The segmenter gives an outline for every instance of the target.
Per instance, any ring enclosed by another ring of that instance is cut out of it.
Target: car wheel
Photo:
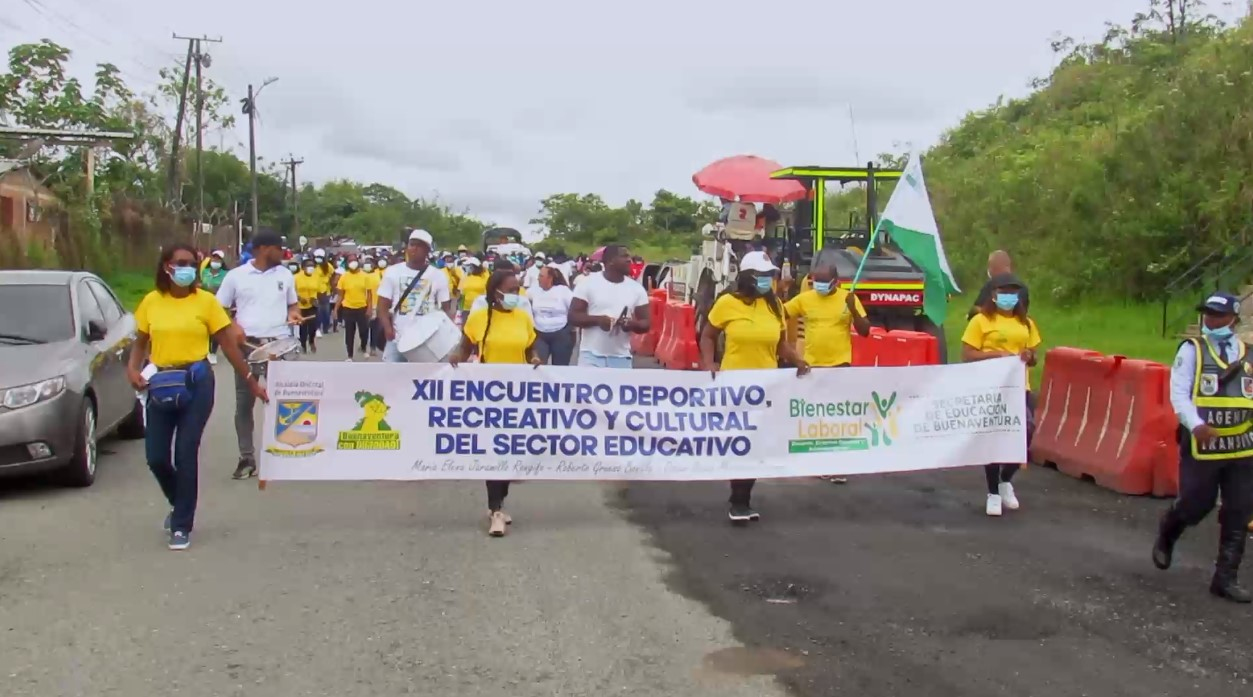
[[[70,461],[61,474],[61,481],[65,486],[76,487],[86,487],[94,484],[98,455],[96,432],[96,412],[93,404],[88,400],[84,406],[74,453]]]
[[[118,437],[125,439],[140,439],[144,438],[146,430],[146,414],[144,405],[141,399],[137,397],[134,401],[130,415],[125,419],[119,427],[117,433]]]

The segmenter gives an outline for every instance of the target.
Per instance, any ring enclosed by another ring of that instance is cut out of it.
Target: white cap
[[[471,255],[464,258],[461,262],[462,264],[468,266],[482,266],[482,261],[476,256]]]
[[[422,229],[415,229],[410,234],[408,238],[410,242],[417,240],[423,242],[429,249],[433,248],[433,239],[430,233]]]
[[[778,269],[770,260],[764,252],[754,251],[744,255],[739,265],[741,270],[763,273],[773,272]]]
[[[541,251],[538,251],[534,256],[538,259],[547,259],[547,258],[546,254]]]
[[[220,258],[224,258],[225,254],[222,250],[214,250],[211,254],[211,256],[219,257]]]
[[[325,257],[326,253],[323,249],[319,248],[314,251],[313,255],[316,257]]]

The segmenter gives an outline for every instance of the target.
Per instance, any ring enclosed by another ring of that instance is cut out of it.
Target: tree
[[[38,43],[17,45],[10,49],[7,72],[0,74],[0,122],[31,128],[133,132],[138,130],[135,114],[130,109],[133,95],[122,81],[118,68],[110,63],[97,64],[94,76],[94,88],[87,94],[80,80],[68,74],[66,66],[71,56],[70,50],[45,38]],[[51,147],[43,149],[32,158],[32,170],[58,189],[72,187],[83,178],[84,161],[81,149]],[[104,155],[105,163],[115,155]],[[17,147],[10,144],[9,155]]]

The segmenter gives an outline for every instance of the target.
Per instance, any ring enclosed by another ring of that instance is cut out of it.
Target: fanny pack
[[[148,379],[148,397],[150,406],[162,411],[179,411],[191,402],[195,385],[205,378],[209,370],[207,362],[201,361],[184,368],[160,370]]]

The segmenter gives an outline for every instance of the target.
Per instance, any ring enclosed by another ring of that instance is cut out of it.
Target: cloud
[[[899,90],[876,88],[859,81],[825,73],[795,73],[779,75],[763,71],[751,71],[747,74],[707,78],[688,82],[684,100],[687,106],[701,113],[716,115],[734,115],[742,113],[828,111],[846,112],[851,104],[860,118],[912,120],[929,116],[938,106],[927,94],[914,90]]]
[[[567,0],[396,3],[392,0],[356,0],[350,13],[326,13],[294,0],[218,0],[211,14],[190,3],[126,0],[125,20],[102,29],[112,37],[108,45],[88,40],[20,2],[0,20],[0,51],[47,36],[73,49],[72,73],[89,79],[94,63],[107,60],[125,67],[128,83],[143,63],[164,64],[187,47],[166,38],[189,27],[224,40],[210,48],[214,59],[207,75],[227,90],[239,125],[223,142],[247,144],[247,122],[238,115],[238,100],[269,75],[280,78],[261,95],[258,154],[269,163],[291,154],[305,160],[300,177],[313,183],[340,178],[389,184],[411,195],[434,196],[487,220],[527,230],[542,197],[559,192],[597,193],[616,206],[631,198],[647,201],[658,188],[697,197],[690,174],[720,157],[748,151],[789,164],[850,164],[909,142],[925,149],[968,111],[1026,91],[1030,78],[1046,74],[1057,63],[1048,43],[1056,32],[1085,40],[1101,37],[1106,20],[1125,24],[1146,5],[1144,0],[1051,0],[1045,4],[996,0],[899,0],[893,3],[782,3],[764,15],[760,0],[646,0],[608,5]],[[1212,10],[1227,17],[1244,10],[1216,7]],[[849,104],[856,115],[856,134],[849,123]],[[300,31],[287,31],[294,12]]]
[[[440,147],[407,142],[401,137],[391,138],[384,132],[351,128],[325,131],[320,144],[330,153],[359,158],[366,158],[394,165],[443,173],[459,172],[464,163],[456,152]]]

